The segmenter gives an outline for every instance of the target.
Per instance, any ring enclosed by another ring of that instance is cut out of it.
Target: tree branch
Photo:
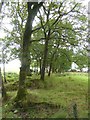
[[[31,40],[30,42],[34,43],[32,42],[38,42],[42,40],[45,40],[45,38],[41,38],[37,40]]]

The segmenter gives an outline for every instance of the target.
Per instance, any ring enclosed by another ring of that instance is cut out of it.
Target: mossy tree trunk
[[[26,96],[26,92],[25,81],[27,74],[27,69],[30,64],[29,60],[30,62],[30,50],[31,40],[32,28],[32,24],[34,19],[37,14],[38,11],[41,6],[42,6],[43,2],[42,2],[38,4],[38,2],[27,2],[28,13],[27,22],[25,28],[25,30],[23,38],[23,45],[22,54],[21,65],[19,79],[19,88],[17,94],[17,96],[18,100],[22,99]]]

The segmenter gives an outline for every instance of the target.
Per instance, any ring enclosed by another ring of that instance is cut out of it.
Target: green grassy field
[[[36,80],[37,76],[32,76],[32,78],[28,78],[26,82],[28,94],[27,99],[29,100],[24,101],[24,108],[16,108],[14,105],[14,99],[16,95],[17,91],[17,82],[14,83],[14,81],[12,82],[7,83],[6,88],[7,92],[8,90],[9,100],[4,103],[3,104],[3,117],[6,118],[27,118],[73,118],[73,105],[75,104],[77,105],[78,117],[81,118],[88,118],[88,95],[87,97],[88,89],[88,75],[85,73],[67,73],[63,75],[58,74],[54,74],[49,77],[46,76],[44,83],[38,79],[37,78]],[[14,84],[14,91],[12,88]],[[31,106],[32,102],[34,105]],[[16,89],[15,87],[16,85]],[[34,82],[31,82],[32,81]]]

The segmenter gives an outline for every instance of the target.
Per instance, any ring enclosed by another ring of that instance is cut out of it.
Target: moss
[[[37,100],[38,102],[37,96],[35,95],[33,95],[29,93],[27,91],[23,94],[22,94],[24,97],[21,96],[21,93],[19,97],[18,95],[18,93],[15,99],[15,107],[18,108],[28,109],[28,106],[31,106],[33,102],[34,104]],[[19,98],[20,97],[22,98]]]
[[[26,87],[19,87],[16,98],[18,100],[20,100],[24,99],[27,93]]]

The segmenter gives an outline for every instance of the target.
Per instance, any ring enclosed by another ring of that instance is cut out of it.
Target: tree
[[[2,94],[3,100],[6,100],[7,99],[7,95],[6,90],[4,86],[2,77],[1,72],[1,67],[0,70],[0,85],[2,86],[0,86],[2,89]],[[1,9],[3,4],[3,0],[0,4],[0,12],[1,14]]]
[[[18,2],[16,3],[12,3],[5,7],[9,10],[8,11],[5,15],[5,18],[7,15],[7,18],[10,18],[9,22],[11,26],[10,25],[11,29],[10,30],[4,26],[2,27],[4,28],[2,28],[7,35],[6,38],[6,43],[8,40],[8,47],[10,46],[11,53],[10,56],[13,56],[14,59],[18,58],[21,62],[22,47],[23,43],[23,36],[26,20],[27,16],[26,5],[27,4],[23,3],[22,4]],[[21,11],[23,12],[20,12]]]
[[[76,1],[71,1],[72,7],[71,5],[69,10],[66,10],[65,7],[67,3],[68,5],[68,0],[67,2],[65,1],[61,1],[63,2],[59,2],[58,6],[57,4],[52,2],[49,4],[43,5],[43,9],[44,10],[39,10],[39,14],[38,17],[41,25],[44,38],[44,43],[45,47],[44,45],[43,58],[41,74],[41,79],[44,80],[46,64],[47,64],[48,54],[49,54],[48,50],[50,41],[53,39],[55,40],[55,33],[60,33],[58,32],[63,31],[61,36],[57,38],[63,38],[60,40],[64,42],[60,43],[61,45],[62,43],[64,47],[69,46],[69,45],[72,46],[78,45],[78,42],[76,38],[76,33],[79,33],[75,30],[78,30],[77,26],[78,25],[74,26],[74,22],[76,25],[75,21],[76,22],[76,17],[79,13],[80,5],[81,4],[74,2]],[[84,16],[82,14],[78,16],[80,17],[79,18]],[[43,12],[41,11],[44,11],[44,15],[43,16]],[[75,20],[74,19],[75,17]],[[80,31],[80,28],[79,29]]]
[[[23,38],[23,47],[22,52],[21,65],[19,79],[19,87],[17,95],[17,97],[19,100],[24,98],[26,94],[25,85],[25,81],[27,73],[27,69],[29,64],[29,62],[30,48],[29,50],[31,43],[32,28],[32,24],[34,19],[37,14],[38,11],[41,6],[42,6],[43,2],[38,3],[36,2],[37,3],[33,2],[28,2],[27,5],[28,11],[28,15],[26,24]]]

